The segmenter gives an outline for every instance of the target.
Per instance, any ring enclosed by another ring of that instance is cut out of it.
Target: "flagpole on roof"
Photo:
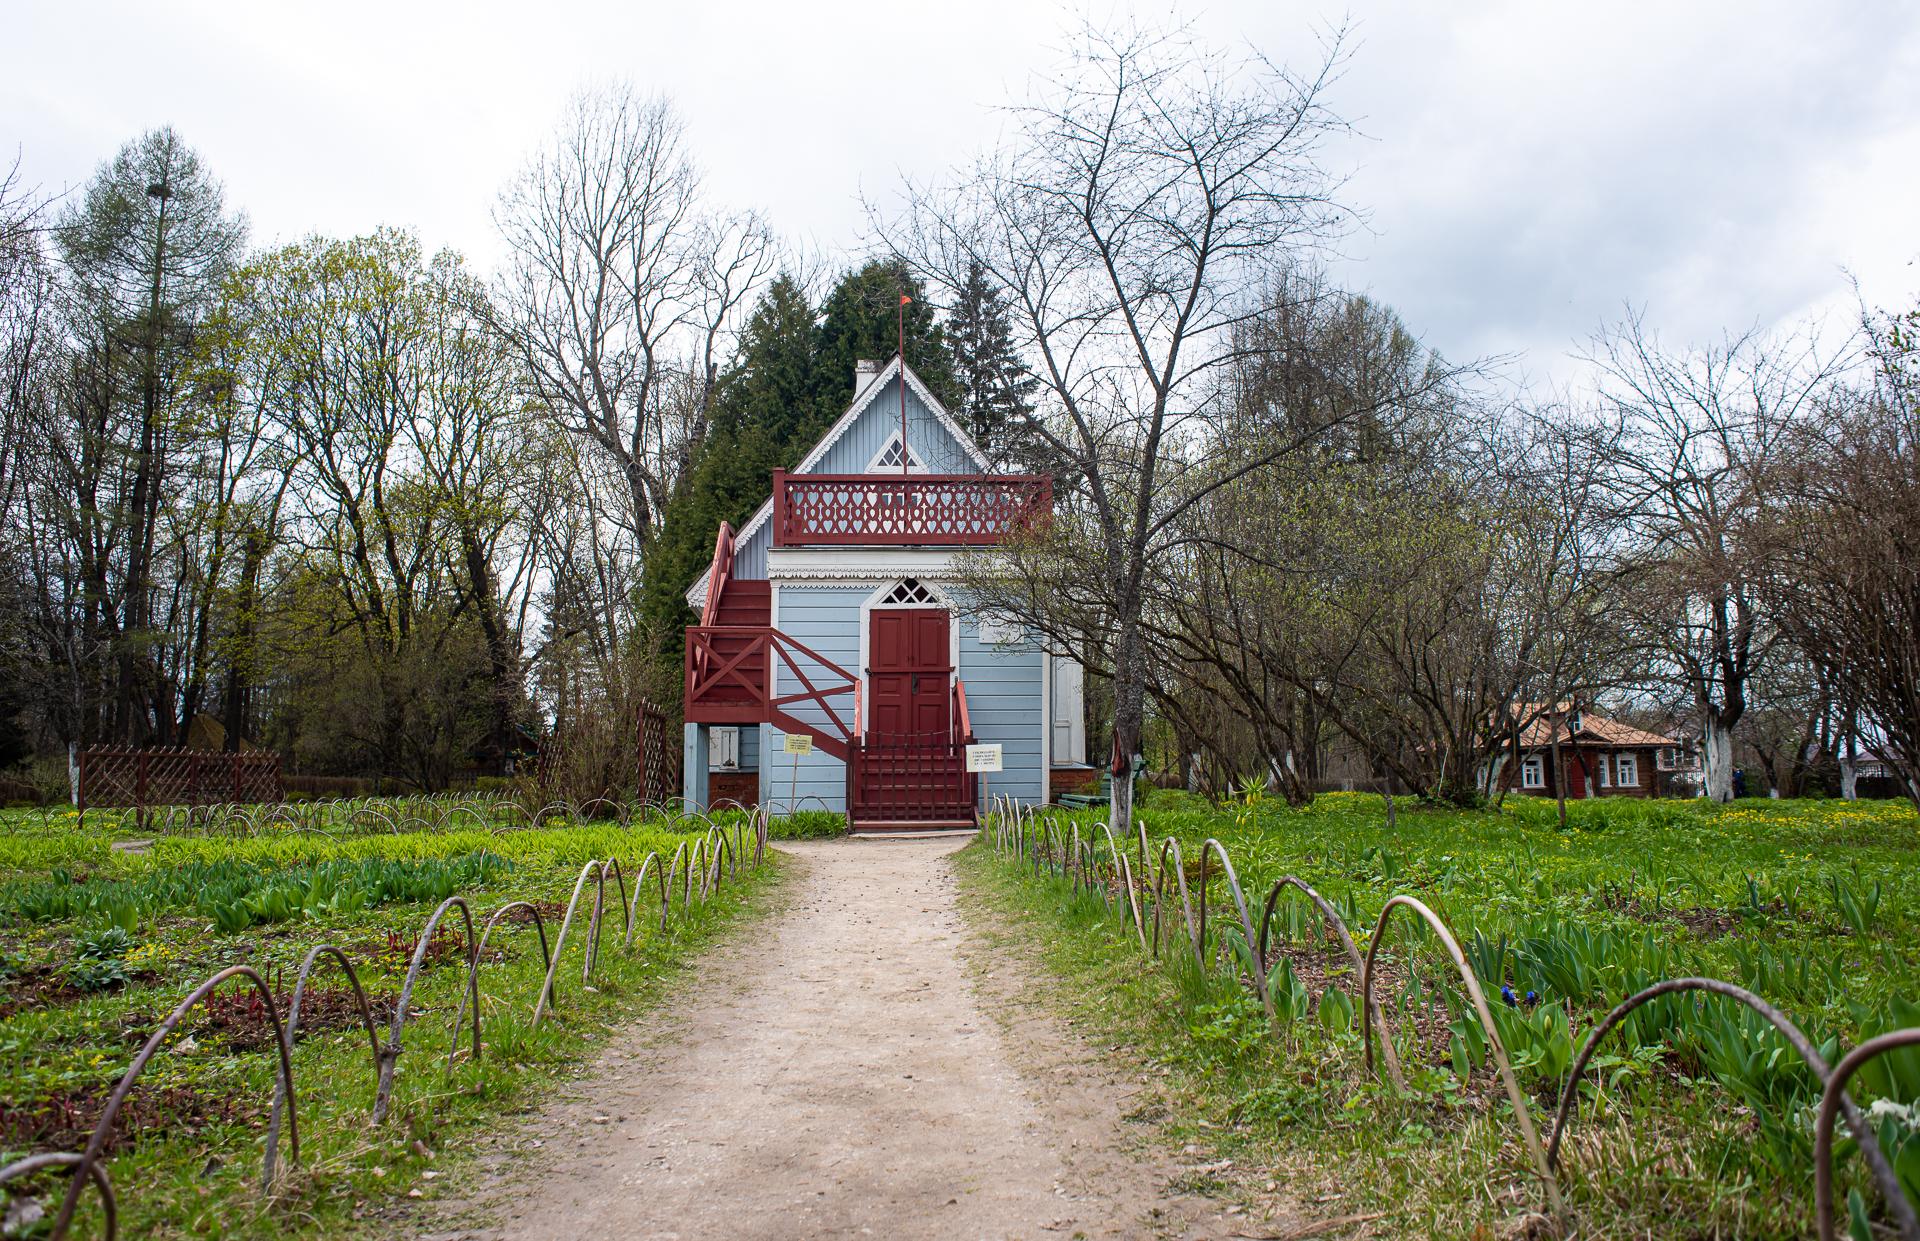
[[[901,469],[904,477],[909,473],[909,453],[907,433],[906,394],[906,365],[904,355],[904,308],[913,300],[904,291],[900,296],[897,311],[898,341],[898,353],[901,371],[900,382],[900,435]]]

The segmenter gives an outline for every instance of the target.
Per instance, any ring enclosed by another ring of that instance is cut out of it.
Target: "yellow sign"
[[[1003,746],[999,743],[970,745],[966,747],[966,770],[971,773],[995,773],[1003,771]]]
[[[783,752],[792,755],[810,755],[813,751],[813,738],[808,735],[789,732],[784,734]]]

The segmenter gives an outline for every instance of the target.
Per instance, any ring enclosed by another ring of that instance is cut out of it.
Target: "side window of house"
[[[1524,788],[1545,788],[1544,771],[1544,763],[1540,757],[1535,756],[1526,758],[1522,766],[1522,784]]]
[[[1618,756],[1618,784],[1623,787],[1634,787],[1638,786],[1637,756],[1629,753],[1623,753]]]
[[[709,770],[737,770],[739,766],[739,728],[735,726],[716,726],[710,729],[710,743]]]
[[[1611,781],[1611,767],[1610,756],[1603,754],[1597,766],[1598,787],[1605,788],[1610,787]]]
[[[1024,629],[1015,618],[1002,614],[988,613],[980,616],[978,623],[978,638],[983,645],[1007,645],[1022,642],[1025,637]]]

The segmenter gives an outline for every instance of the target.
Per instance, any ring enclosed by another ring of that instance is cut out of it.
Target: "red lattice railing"
[[[265,751],[230,753],[172,748],[131,748],[93,746],[78,754],[77,808],[83,812],[90,807],[123,807],[144,808],[175,805],[276,802],[284,799],[279,754]]]
[[[777,470],[774,475],[773,545],[992,545],[1020,530],[1052,509],[1052,479],[1036,475],[792,475]]]

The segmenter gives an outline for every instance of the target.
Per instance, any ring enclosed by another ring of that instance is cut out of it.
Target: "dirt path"
[[[975,986],[949,858],[963,838],[787,844],[797,872],[784,908],[709,961],[703,982],[679,1011],[648,1020],[613,1042],[588,1080],[485,1158],[488,1182],[464,1213],[489,1227],[437,1234],[444,1237],[607,1238],[1220,1236],[1233,1231],[1219,1204],[1173,1191],[1183,1171],[1123,1117],[1131,1084],[1075,1061],[1085,1052],[1046,1019],[1005,999],[1006,971],[990,969],[991,986]]]

